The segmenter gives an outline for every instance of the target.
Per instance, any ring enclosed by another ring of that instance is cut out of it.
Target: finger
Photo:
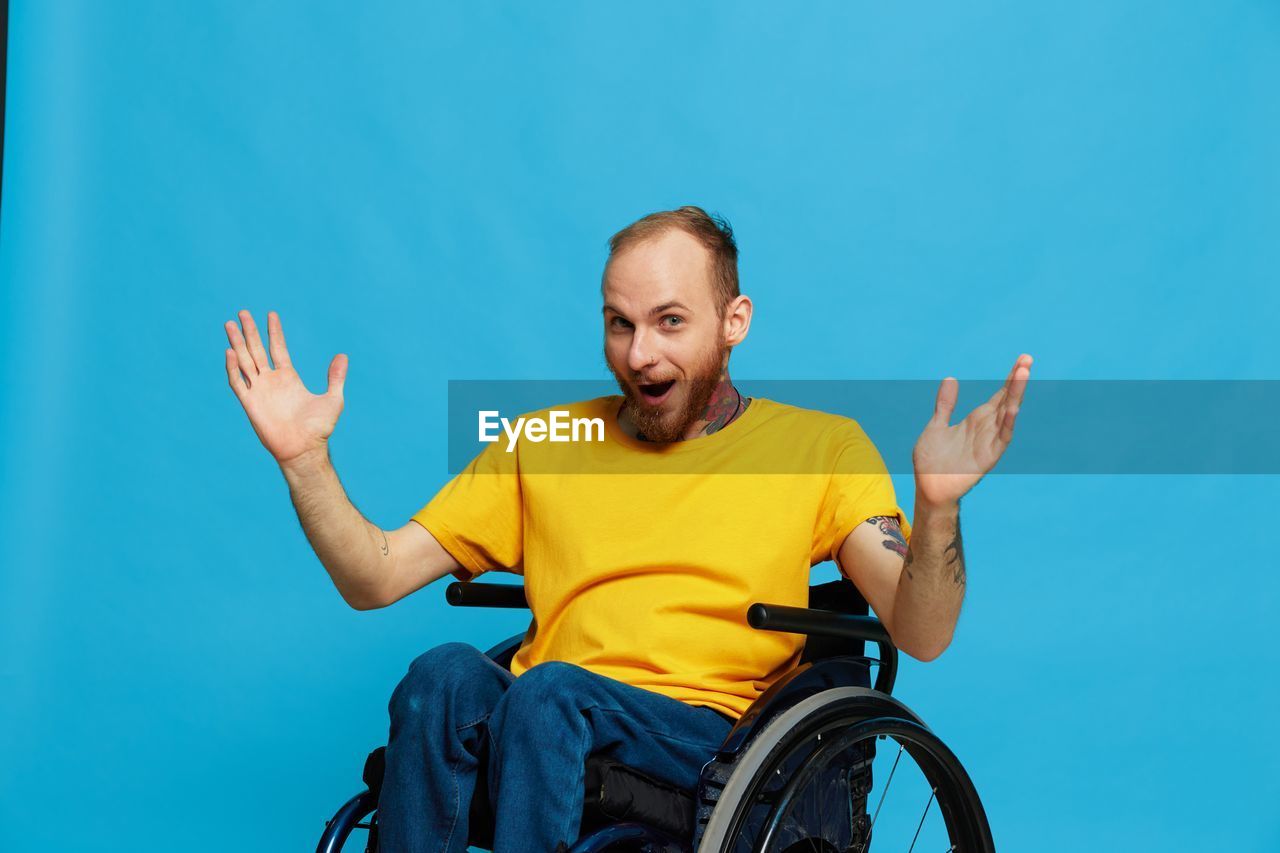
[[[1019,384],[1019,375],[1025,368],[1025,372],[1021,374],[1023,378],[1029,375],[1029,369],[1032,359],[1029,354],[1022,354],[1016,360],[1007,377],[1003,386],[994,393],[988,402],[998,408],[1010,403],[1019,404],[1025,387],[1025,380]]]
[[[347,355],[340,353],[333,358],[328,373],[328,387],[325,394],[342,400],[344,386],[348,365]]]
[[[240,369],[246,378],[250,388],[259,371],[254,361],[248,352],[244,338],[236,321],[228,321],[225,325],[227,332],[228,338],[236,354]]]
[[[1019,358],[1011,375],[1010,388],[1008,399],[1015,409],[1020,407],[1026,390],[1031,371],[1032,357],[1027,354],[1023,354]]]
[[[1015,420],[1018,413],[1018,409],[1016,405],[1011,405],[1007,407],[1001,420],[1001,426],[997,437],[1002,449],[1010,443],[1013,436]]]
[[[276,368],[283,366],[292,366],[287,349],[281,321],[278,314],[273,311],[268,311],[268,333],[271,359]]]
[[[243,402],[243,395],[249,390],[241,371],[235,351],[229,348],[225,352],[225,362],[230,386],[238,398]]]
[[[248,350],[258,368],[259,372],[267,372],[271,367],[258,330],[251,314],[248,310],[241,310],[239,314],[244,329],[244,333],[248,346]]]
[[[944,425],[949,425],[950,419],[954,410],[958,396],[958,381],[953,377],[945,377],[940,385],[935,404],[934,420],[940,422]]]

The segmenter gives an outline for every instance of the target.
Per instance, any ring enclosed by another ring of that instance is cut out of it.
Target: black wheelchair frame
[[[850,581],[843,579],[810,587],[808,609],[756,602],[747,609],[747,622],[755,629],[804,634],[806,641],[800,665],[770,686],[733,726],[716,754],[703,766],[696,792],[679,792],[603,756],[592,756],[587,763],[588,794],[582,825],[585,832],[570,853],[625,851],[636,853],[731,853],[773,850],[784,836],[788,809],[800,809],[807,786],[823,773],[837,770],[845,799],[855,802],[840,848],[819,837],[809,839],[813,846],[790,845],[786,850],[869,850],[874,817],[868,818],[866,796],[870,789],[870,764],[876,741],[891,738],[916,761],[932,787],[954,851],[994,851],[986,813],[968,775],[954,754],[905,706],[891,696],[897,673],[898,653],[882,623],[868,614],[867,604]],[[385,747],[376,748],[366,760],[363,776],[367,789],[348,800],[326,824],[317,853],[339,853],[356,827],[369,830],[366,853],[378,851],[377,803],[382,781]],[[445,598],[453,606],[527,608],[522,585],[470,582],[449,584]],[[481,778],[470,806],[470,845],[488,849],[492,843],[492,808]],[[525,635],[512,636],[485,653],[507,669]],[[864,643],[876,645],[878,657],[866,657]],[[877,670],[873,687],[869,673],[873,663]]]

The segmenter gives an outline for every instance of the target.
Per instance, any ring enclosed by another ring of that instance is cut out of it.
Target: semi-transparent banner
[[[1012,442],[991,474],[1280,474],[1280,380],[1033,380],[1028,383]],[[610,380],[451,380],[448,384],[448,461],[450,475],[460,472],[487,446],[506,446],[520,418],[536,412],[550,422],[529,434],[526,420],[521,447],[537,449],[520,455],[521,469],[527,473],[692,473],[713,467],[716,473],[830,473],[830,459],[808,451],[804,441],[778,441],[767,453],[753,452],[726,466],[723,457],[708,461],[708,454],[675,454],[655,466],[653,454],[630,454],[620,468],[615,453],[604,468],[592,424],[573,424],[567,417],[547,418],[551,410],[569,410],[569,404],[609,396],[621,402],[619,387]],[[912,448],[934,411],[939,380],[764,380],[734,382],[741,394],[855,419],[875,445],[890,474],[912,474]],[[954,426],[999,390],[1005,380],[960,380],[959,397],[951,422]]]

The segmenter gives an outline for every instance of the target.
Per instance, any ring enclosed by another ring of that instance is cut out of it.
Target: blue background
[[[223,324],[238,308],[281,312],[296,366],[315,391],[334,352],[349,353],[350,373],[332,455],[353,501],[375,524],[398,528],[444,484],[447,379],[603,378],[597,287],[608,235],[644,213],[692,202],[726,214],[739,233],[743,287],[757,305],[751,336],[733,357],[735,378],[1002,378],[1020,351],[1035,355],[1035,378],[1276,379],[1280,189],[1280,8],[1274,2],[1131,3],[725,4],[694,10],[679,4],[470,4],[12,3],[0,277],[4,295],[0,600],[0,848],[13,851],[104,849],[311,849],[327,815],[357,789],[363,755],[386,738],[386,699],[414,655],[450,638],[484,644],[522,629],[518,615],[449,611],[435,586],[380,612],[350,611],[307,546],[280,476],[225,382]],[[955,645],[936,663],[905,665],[898,691],[965,759],[1005,850],[1280,849],[1277,703],[1275,476],[1000,476],[992,474],[964,502],[969,593]],[[894,478],[909,510],[910,476]]]

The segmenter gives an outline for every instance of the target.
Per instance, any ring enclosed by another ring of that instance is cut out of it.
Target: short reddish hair
[[[697,239],[710,252],[710,268],[714,299],[719,316],[723,319],[729,303],[740,294],[737,263],[738,251],[732,228],[727,220],[719,214],[709,214],[700,207],[688,205],[674,210],[656,212],[645,216],[614,234],[609,240],[610,251],[608,261],[623,250],[677,227]]]

